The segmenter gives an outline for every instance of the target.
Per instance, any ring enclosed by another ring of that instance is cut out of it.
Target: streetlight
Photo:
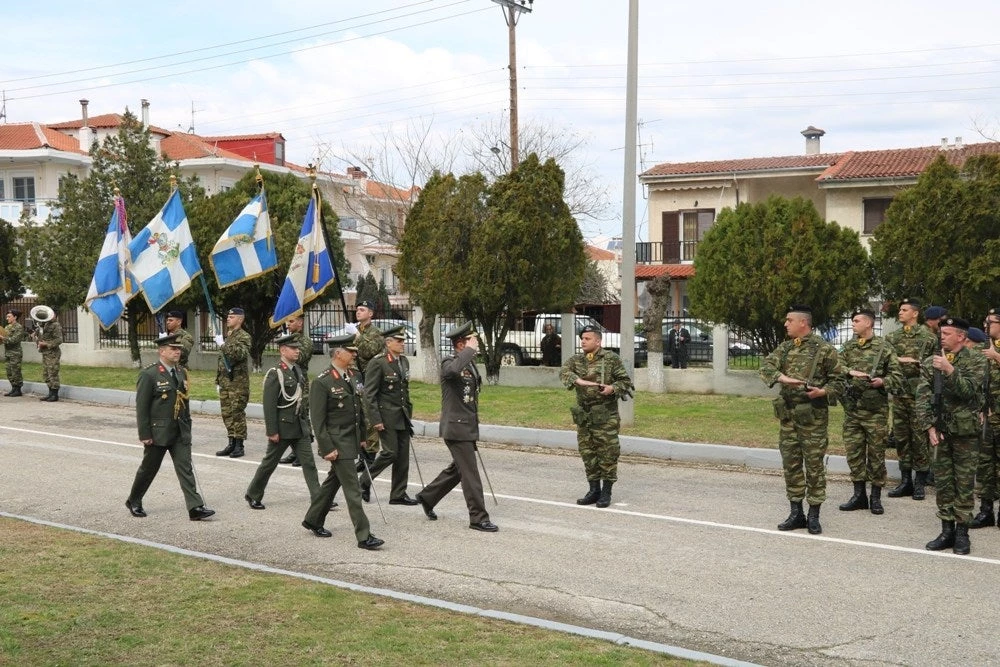
[[[509,70],[510,90],[510,140],[511,170],[516,169],[519,163],[518,146],[517,78],[516,73],[516,24],[521,13],[528,13],[532,11],[533,0],[491,0],[502,7],[505,21],[508,27]]]

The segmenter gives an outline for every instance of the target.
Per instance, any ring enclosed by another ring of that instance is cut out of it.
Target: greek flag
[[[210,261],[215,272],[220,289],[253,278],[277,267],[277,256],[270,223],[265,192],[261,191],[242,211],[219,239],[210,256]]]
[[[324,290],[335,281],[335,274],[323,232],[321,221],[321,206],[316,187],[306,212],[298,241],[290,264],[289,270],[271,318],[271,327],[279,326],[289,319],[303,312],[304,306],[321,295]]]
[[[174,190],[164,207],[134,239],[129,245],[133,273],[152,313],[156,313],[175,297],[190,286],[194,278],[202,272],[179,191]]]
[[[129,269],[131,259],[127,248],[132,239],[128,226],[124,198],[117,196],[114,203],[114,208],[84,305],[97,317],[104,330],[111,328],[124,312],[125,304],[137,291]]]

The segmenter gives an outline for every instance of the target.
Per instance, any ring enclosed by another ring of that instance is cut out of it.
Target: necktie
[[[180,383],[175,368],[171,368],[170,373],[174,384],[176,388],[180,388]]]

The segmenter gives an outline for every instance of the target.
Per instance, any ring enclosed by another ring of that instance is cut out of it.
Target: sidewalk
[[[690,443],[635,436],[620,436],[622,453],[683,462],[735,466],[760,469],[782,470],[782,463],[778,449],[752,448],[720,444]],[[487,443],[509,444],[530,447],[544,447],[577,450],[576,434],[572,431],[480,424],[480,441]],[[73,400],[134,408],[134,392],[127,391],[62,385],[59,397]],[[191,400],[191,413],[221,416],[220,405],[217,400],[207,401]],[[415,437],[438,438],[438,422],[413,421]],[[827,468],[830,473],[848,475],[850,471],[844,456],[827,455]],[[46,395],[48,389],[43,383],[25,382],[22,391],[26,394]],[[252,403],[247,406],[247,418],[264,420],[261,404]],[[886,460],[889,477],[899,478],[899,470],[897,460]],[[0,391],[8,391],[11,385],[4,379],[0,384]],[[6,403],[24,399],[5,399],[0,396],[0,407]]]

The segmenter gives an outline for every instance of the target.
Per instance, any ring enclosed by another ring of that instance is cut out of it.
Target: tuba
[[[36,305],[30,310],[29,315],[31,319],[40,325],[43,325],[55,319],[55,313],[53,309],[45,305]],[[42,348],[42,344],[40,340],[41,331],[43,327],[37,325],[31,333],[31,338],[36,341],[36,346],[40,351]]]

